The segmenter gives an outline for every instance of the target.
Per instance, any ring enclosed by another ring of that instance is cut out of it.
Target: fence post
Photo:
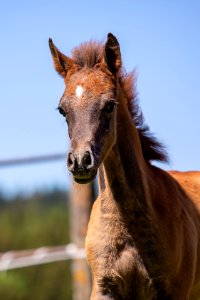
[[[70,200],[71,229],[71,241],[81,248],[84,248],[85,243],[85,239],[87,231],[87,227],[91,210],[92,205],[94,200],[94,184],[92,183],[81,185],[74,182],[72,188]],[[91,277],[89,269],[86,260],[82,259],[77,259],[72,261],[72,271],[73,291],[73,295],[72,300],[89,300],[90,296],[91,288]]]

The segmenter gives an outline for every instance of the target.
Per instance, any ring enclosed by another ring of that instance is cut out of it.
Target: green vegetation
[[[54,190],[50,192],[38,192],[28,197],[20,196],[16,196],[8,201],[0,194],[0,252],[15,250],[31,249],[46,246],[54,246],[67,244],[69,241],[69,216],[67,204],[67,193],[60,190]],[[64,262],[53,263],[13,270],[5,272],[0,272],[0,299],[7,300],[71,300],[71,288],[70,265],[69,261],[62,261]]]

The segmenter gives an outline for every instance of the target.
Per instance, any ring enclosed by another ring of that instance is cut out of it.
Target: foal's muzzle
[[[94,161],[94,157],[91,151],[89,150],[82,153],[77,153],[73,151],[69,152],[67,160],[68,170],[73,174],[74,178],[75,181],[79,183],[87,183],[94,179],[98,170],[95,167]]]

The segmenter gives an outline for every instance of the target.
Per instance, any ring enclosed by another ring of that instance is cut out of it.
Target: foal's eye
[[[57,108],[59,112],[62,116],[66,117],[66,114],[64,110],[59,106],[58,108]]]
[[[108,101],[105,106],[104,109],[107,113],[112,113],[114,111],[116,104],[116,102],[112,100],[110,101]]]

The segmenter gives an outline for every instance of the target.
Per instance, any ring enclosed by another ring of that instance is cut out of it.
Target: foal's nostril
[[[82,165],[87,168],[90,166],[91,166],[92,162],[92,160],[91,155],[89,151],[86,151],[82,159]]]
[[[68,167],[72,167],[74,163],[74,157],[72,153],[70,152],[68,155],[68,160],[67,161]]]

